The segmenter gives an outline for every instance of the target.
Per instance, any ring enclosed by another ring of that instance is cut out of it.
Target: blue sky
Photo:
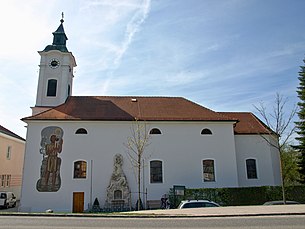
[[[48,1],[30,0],[25,1],[15,0],[2,0],[0,11],[0,26],[1,30],[0,43],[0,124],[23,137],[27,136],[25,124],[19,119],[31,115],[30,107],[35,105],[40,55],[36,53],[52,43],[52,34],[60,24],[61,12],[64,12],[64,28],[68,37],[67,48],[74,54],[77,64],[74,75],[73,95],[117,95],[182,96],[215,111],[255,111],[253,105],[258,105],[262,100],[269,108],[273,105],[275,94],[280,93],[289,99],[288,109],[298,101],[296,93],[298,72],[305,56],[305,0],[299,0],[163,0],[52,0]]]

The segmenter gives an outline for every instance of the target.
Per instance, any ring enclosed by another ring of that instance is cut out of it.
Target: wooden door
[[[73,213],[82,213],[84,210],[84,192],[73,192]]]

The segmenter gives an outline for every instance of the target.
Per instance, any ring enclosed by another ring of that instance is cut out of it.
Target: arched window
[[[80,129],[76,130],[75,134],[87,134],[87,130],[83,128],[78,128]]]
[[[254,159],[247,159],[246,162],[247,178],[250,179],[257,179],[258,177],[257,178],[257,173],[256,160]]]
[[[57,80],[53,79],[49,79],[51,80],[48,80],[47,92],[47,96],[54,97],[56,96],[57,88]]]
[[[211,182],[215,181],[215,169],[214,160],[208,159],[210,160],[203,160],[203,181],[206,182]]]
[[[86,178],[87,162],[85,161],[77,161],[75,162],[74,163],[74,175],[73,177],[77,179],[78,178]]]
[[[149,134],[161,134],[161,133],[160,129],[156,128],[154,128],[150,130]]]
[[[156,160],[152,161],[150,161],[150,183],[162,183],[163,181],[162,165],[162,161]]]
[[[205,128],[205,130],[204,128],[201,132],[201,135],[212,135],[212,133],[210,129]]]

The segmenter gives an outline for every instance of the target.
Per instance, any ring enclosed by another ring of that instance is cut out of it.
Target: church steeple
[[[68,39],[65,33],[63,25],[64,20],[63,17],[63,12],[62,14],[62,18],[60,21],[61,23],[55,32],[53,32],[53,41],[52,45],[48,45],[43,51],[58,50],[64,52],[68,52],[68,50],[66,46],[66,40],[68,40]]]
[[[38,85],[37,91],[36,104],[33,108],[33,114],[36,114],[51,107],[57,106],[66,102],[67,98],[72,95],[73,73],[73,69],[76,65],[75,59],[72,53],[73,52],[69,52],[66,46],[66,40],[68,39],[65,33],[63,25],[63,13],[60,21],[61,23],[55,32],[53,32],[53,41],[52,45],[48,45],[43,51],[38,52],[41,57],[39,68],[40,66]]]

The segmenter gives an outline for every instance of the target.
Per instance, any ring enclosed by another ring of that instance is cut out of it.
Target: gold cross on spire
[[[62,19],[60,21],[62,24],[64,21],[64,12],[62,12]]]

